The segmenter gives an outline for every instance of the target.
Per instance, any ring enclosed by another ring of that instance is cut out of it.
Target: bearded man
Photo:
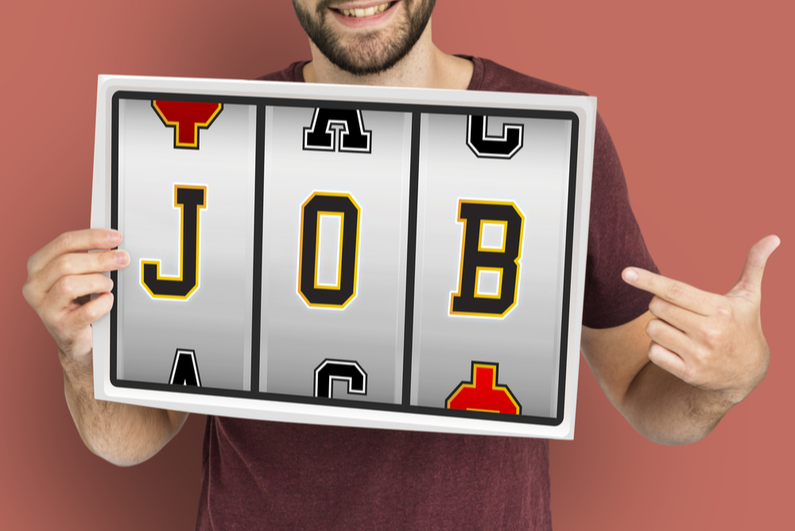
[[[543,440],[347,428],[243,420],[208,416],[197,530],[258,529],[510,529],[545,530],[551,528],[548,442]],[[679,444],[699,440],[711,431],[727,411],[750,393],[766,374],[770,355],[759,321],[760,285],[765,261],[778,244],[776,236],[764,238],[751,249],[739,283],[725,296],[711,294],[658,275],[631,211],[621,165],[603,121],[597,120],[582,339],[582,352],[608,398],[641,434],[660,443]],[[112,308],[111,281],[101,273],[128,266],[129,254],[112,250],[122,240],[119,232],[99,229],[65,233],[31,257],[24,293],[58,344],[67,400],[81,437],[92,452],[121,466],[149,459],[179,431],[188,414],[99,401],[93,399],[91,324]],[[433,44],[431,17],[435,0],[399,0],[383,3],[367,0],[292,0],[299,20],[309,38],[312,58],[260,79],[312,83],[338,83],[580,95],[577,91],[528,77],[481,58],[446,55]]]

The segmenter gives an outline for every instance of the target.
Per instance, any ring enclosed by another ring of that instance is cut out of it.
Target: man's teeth
[[[344,15],[350,17],[366,17],[381,13],[390,7],[390,1],[373,7],[369,7],[365,9],[340,9],[339,11]]]

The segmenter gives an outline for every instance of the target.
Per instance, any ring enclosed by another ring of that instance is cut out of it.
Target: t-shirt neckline
[[[484,78],[485,70],[484,62],[481,58],[465,55],[459,55],[457,54],[454,56],[470,60],[473,64],[473,72],[468,86],[466,90],[480,90]],[[303,75],[304,66],[311,61],[300,61],[293,64],[293,78],[295,82],[306,82]]]

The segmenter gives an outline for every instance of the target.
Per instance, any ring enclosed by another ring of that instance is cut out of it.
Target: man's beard
[[[310,39],[330,62],[346,72],[359,76],[383,73],[392,68],[409,53],[424,31],[435,5],[435,0],[402,0],[406,13],[405,18],[398,24],[394,35],[384,41],[377,30],[362,36],[348,46],[341,45],[339,37],[325,21],[328,14],[327,10],[332,3],[339,3],[339,0],[321,0],[314,15],[293,0],[294,7],[300,23]]]

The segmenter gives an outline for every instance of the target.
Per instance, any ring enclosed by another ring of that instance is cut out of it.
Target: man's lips
[[[387,10],[392,2],[380,2],[382,3],[355,4],[349,4],[332,8],[346,16],[358,18],[367,17],[379,14]]]
[[[377,24],[385,20],[394,13],[397,1],[389,2],[377,1],[366,3],[350,3],[339,5],[329,9],[334,16],[339,22],[348,27],[354,28],[370,26]]]
[[[386,10],[395,2],[391,0],[350,0],[347,2],[341,2],[329,8],[341,12],[347,16],[353,16],[357,17],[370,16]]]

